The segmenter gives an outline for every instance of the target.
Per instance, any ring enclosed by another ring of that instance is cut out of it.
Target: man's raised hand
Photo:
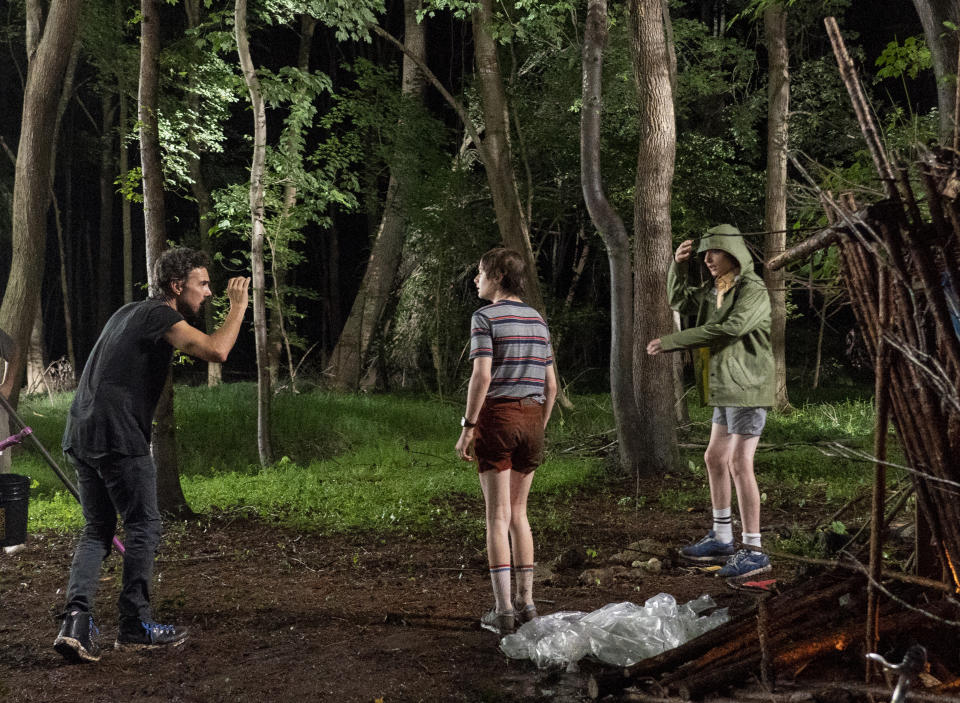
[[[227,286],[226,293],[232,307],[236,306],[238,309],[245,310],[248,304],[249,286],[251,278],[247,277],[234,277],[229,280]]]

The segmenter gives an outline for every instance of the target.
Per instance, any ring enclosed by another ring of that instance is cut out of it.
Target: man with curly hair
[[[204,252],[178,246],[163,253],[154,264],[154,286],[147,300],[129,303],[114,313],[105,325],[87,361],[67,418],[62,447],[76,471],[85,524],[74,555],[60,630],[53,648],[70,661],[99,661],[100,653],[92,611],[102,562],[109,553],[119,513],[125,528],[122,587],[118,602],[120,620],[115,649],[141,649],[180,645],[187,637],[186,629],[154,622],[150,605],[150,590],[155,552],[161,533],[161,520],[157,505],[156,468],[150,454],[150,438],[153,419],[175,349],[205,361],[223,363],[236,342],[248,303],[249,277],[232,277],[227,286],[230,309],[222,325],[208,336],[187,322],[199,320],[201,307],[212,294],[209,285],[209,258]]]

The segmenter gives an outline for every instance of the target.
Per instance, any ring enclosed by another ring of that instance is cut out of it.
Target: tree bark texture
[[[52,142],[58,101],[70,53],[77,32],[80,0],[53,0],[40,38],[28,66],[24,94],[20,136],[15,171],[12,210],[12,253],[8,281],[0,311],[0,328],[9,334],[17,344],[18,351],[13,355],[7,377],[0,390],[15,406],[25,365],[25,358],[42,282],[46,239],[46,218],[49,202]]]
[[[644,454],[639,432],[640,420],[633,387],[633,285],[629,236],[621,218],[608,201],[603,186],[600,161],[600,135],[602,100],[602,64],[607,35],[607,0],[590,0],[584,36],[580,151],[581,155],[581,183],[588,212],[605,245],[610,269],[611,340],[610,369],[611,396],[617,433],[620,469],[627,474],[639,470]]]
[[[661,4],[658,0],[630,0],[632,33],[631,50],[638,93],[640,141],[634,200],[634,319],[633,360],[634,388],[640,423],[635,430],[640,436],[645,463],[641,469],[645,475],[655,475],[674,468],[678,461],[673,393],[663,391],[673,386],[672,361],[668,354],[646,355],[646,343],[672,330],[673,318],[666,296],[666,273],[673,254],[670,208],[676,137],[673,99],[670,87],[669,54],[666,43]]]
[[[143,205],[145,220],[146,258],[147,276],[151,295],[161,294],[153,275],[153,266],[166,247],[163,179],[157,123],[159,38],[160,24],[158,0],[141,0],[141,42],[138,105],[138,116],[140,123],[140,147],[143,176]],[[158,505],[161,512],[179,515],[191,512],[180,487],[176,443],[172,375],[168,375],[157,409],[152,434],[152,452],[157,471]]]
[[[765,225],[767,232],[764,238],[764,261],[769,261],[785,251],[786,245],[786,224],[789,88],[789,55],[786,34],[787,9],[781,4],[768,5],[763,13],[764,35],[769,57],[768,65],[767,166],[765,200]],[[786,378],[785,343],[786,311],[786,283],[784,269],[772,270],[765,266],[764,277],[771,300],[771,337],[775,366],[775,404],[778,411],[789,408]]]
[[[158,0],[141,0],[141,42],[138,103],[138,118],[140,125],[140,146],[143,187],[143,203],[146,249],[147,277],[150,293],[155,296],[160,293],[154,281],[152,267],[165,248],[165,237],[163,177],[158,130],[157,108],[158,96],[158,60],[160,48],[160,24]]]
[[[360,386],[370,344],[380,326],[399,267],[405,235],[405,222],[397,195],[400,185],[397,173],[391,170],[384,210],[360,288],[331,357],[330,373],[332,386],[342,390],[356,389]],[[404,44],[408,50],[403,57],[401,90],[402,95],[411,100],[422,100],[426,82],[413,57],[419,58],[421,63],[427,62],[424,25],[417,22],[416,14],[421,5],[421,0],[404,0],[405,33]]]
[[[187,162],[191,180],[191,190],[198,209],[198,231],[199,247],[212,257],[213,253],[210,243],[209,232],[214,223],[214,215],[211,195],[204,176],[201,150],[192,131],[188,136],[189,151],[194,155]],[[188,29],[195,30],[199,27],[201,20],[200,0],[185,0],[184,9],[187,16]],[[207,386],[211,387],[219,385],[222,380],[222,364],[215,362],[207,362]],[[213,306],[207,303],[204,307],[205,328],[208,334],[214,329]],[[199,96],[195,90],[189,90],[187,98],[189,108],[199,116],[200,106]],[[214,270],[210,271],[211,287],[217,282]],[[191,88],[196,79],[193,73],[190,74]]]
[[[955,0],[912,0],[922,25],[926,42],[930,50],[937,88],[939,115],[939,140],[942,145],[949,146],[953,143],[954,133],[957,118],[956,109],[956,102],[958,55],[960,51],[960,39],[956,30],[951,30],[944,26],[943,21],[951,22],[955,25],[960,25],[960,4]]]
[[[133,272],[132,237],[132,220],[131,205],[129,199],[124,196],[121,201],[123,292],[123,303],[125,304],[133,301]],[[120,120],[119,147],[119,168],[121,177],[126,178],[129,168],[129,148],[126,142],[126,137],[129,119],[127,98],[122,85],[119,90]]]
[[[254,116],[254,146],[250,180],[250,202],[252,226],[251,245],[254,326],[258,377],[258,413],[257,440],[260,463],[264,467],[271,463],[270,428],[270,400],[271,394],[266,321],[264,260],[264,191],[263,176],[265,167],[266,143],[266,118],[263,97],[250,53],[247,32],[247,0],[235,0],[235,29],[240,63],[249,92]]]
[[[115,307],[111,293],[112,274],[114,257],[113,221],[115,196],[113,183],[116,172],[116,164],[114,156],[114,133],[117,115],[117,106],[113,95],[105,91],[102,97],[102,120],[99,189],[100,204],[97,282],[98,295],[97,300],[97,328],[101,329]]]

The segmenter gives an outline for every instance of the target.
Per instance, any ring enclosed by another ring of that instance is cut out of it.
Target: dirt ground
[[[0,553],[0,700],[23,702],[177,701],[209,703],[223,701],[495,701],[580,699],[576,684],[564,694],[557,674],[539,672],[530,662],[508,660],[499,650],[496,636],[479,628],[478,617],[493,602],[483,550],[448,535],[425,538],[360,536],[348,537],[299,533],[235,515],[219,515],[169,530],[157,559],[154,598],[157,620],[190,627],[190,638],[183,646],[164,652],[128,653],[113,651],[120,560],[112,554],[105,565],[96,612],[104,654],[97,664],[68,665],[52,648],[75,538],[48,534],[29,535],[26,549],[9,557]],[[608,603],[628,600],[638,603],[664,591],[683,603],[706,592],[733,611],[749,606],[748,598],[708,575],[692,574],[666,559],[662,573],[583,585],[578,579],[585,568],[604,566],[606,557],[641,539],[673,548],[702,533],[707,512],[678,515],[648,509],[624,511],[609,494],[573,498],[570,533],[562,537],[537,536],[539,570],[534,594],[541,614],[561,610],[593,610]],[[586,564],[577,563],[585,548],[589,547]]]

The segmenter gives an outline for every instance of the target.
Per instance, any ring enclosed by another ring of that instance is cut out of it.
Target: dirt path
[[[0,700],[24,702],[177,701],[204,703],[224,701],[500,701],[557,699],[558,676],[539,673],[530,662],[509,660],[498,650],[495,636],[478,628],[477,619],[492,600],[483,552],[452,538],[412,538],[329,537],[292,532],[256,521],[223,517],[173,530],[165,539],[157,565],[154,601],[158,619],[190,627],[191,639],[174,651],[136,654],[113,651],[120,559],[110,556],[96,606],[105,656],[96,665],[68,666],[50,647],[56,633],[55,614],[61,606],[74,537],[31,535],[26,549],[14,556],[0,556]],[[558,610],[592,610],[610,602],[629,600],[639,603],[660,592],[672,593],[680,603],[709,592],[723,605],[747,605],[715,579],[668,568],[660,575],[582,586],[577,578],[589,564],[560,568],[554,561],[572,547],[593,546],[598,561],[640,538],[675,545],[699,531],[703,516],[673,516],[647,511],[639,515],[617,509],[611,498],[593,497],[575,500],[579,516],[572,530],[579,543],[560,538],[538,540],[538,562],[554,569],[547,582],[536,585],[541,614]]]

